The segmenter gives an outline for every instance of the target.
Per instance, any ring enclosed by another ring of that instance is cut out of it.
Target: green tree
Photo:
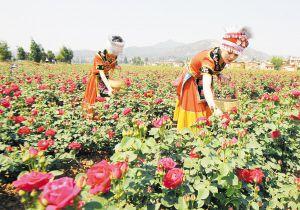
[[[125,55],[124,62],[126,64],[128,64],[128,60],[126,56]]]
[[[42,59],[42,50],[40,45],[38,45],[32,38],[31,42],[30,49],[29,59],[35,62],[40,62]]]
[[[10,50],[9,52],[9,48],[6,42],[2,41],[0,41],[0,61],[4,61],[11,60],[12,56],[12,54]]]
[[[62,62],[71,63],[71,61],[73,57],[73,52],[72,50],[67,48],[68,47],[63,46],[60,51],[56,58],[57,60]]]
[[[283,59],[279,57],[273,57],[271,60],[271,63],[275,66],[273,67],[277,70],[279,70],[283,63]]]
[[[20,60],[26,60],[27,58],[27,54],[23,48],[22,47],[18,47],[17,52],[17,59]]]
[[[55,59],[55,54],[50,50],[48,50],[47,53],[47,57],[50,63],[51,62]]]
[[[144,63],[140,57],[135,57],[133,58],[132,59],[132,63],[135,65],[143,65]]]
[[[47,54],[42,46],[40,44],[41,54],[41,61],[44,62],[45,62],[47,58]]]

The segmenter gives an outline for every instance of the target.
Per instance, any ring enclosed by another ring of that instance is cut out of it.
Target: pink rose
[[[45,185],[42,192],[40,196],[40,200],[46,200],[47,206],[47,210],[57,209],[61,209],[71,205],[73,205],[73,201],[76,196],[80,193],[81,189],[77,186],[72,178],[66,177],[62,177],[62,178],[52,181]]]
[[[125,115],[125,116],[131,113],[132,109],[130,108],[125,108],[123,111],[123,115]]]
[[[177,165],[176,162],[174,162],[172,158],[163,158],[159,160],[158,165],[157,167],[159,171],[164,170],[168,170],[172,169]]]
[[[107,193],[110,189],[111,180],[110,179],[110,167],[109,163],[105,160],[102,160],[102,161],[92,166],[87,172],[87,184],[91,186],[90,193],[95,194],[99,193],[99,192],[103,193]]]
[[[163,184],[166,188],[170,189],[174,189],[181,185],[183,181],[184,173],[182,169],[177,168],[173,168],[167,172],[163,178]]]
[[[30,98],[26,98],[25,101],[26,105],[28,106],[32,105],[35,101],[35,98],[33,97],[28,97]]]
[[[38,150],[34,149],[36,148],[30,147],[29,150],[30,157],[36,157],[38,154]]]
[[[82,146],[80,143],[76,142],[73,142],[69,144],[68,147],[70,149],[76,150],[80,150]]]
[[[48,129],[45,133],[46,136],[51,136],[52,137],[56,135],[56,131],[53,129]]]
[[[49,173],[37,172],[33,171],[33,172],[28,173],[21,176],[17,180],[13,182],[14,187],[18,189],[19,190],[23,190],[29,192],[33,190],[34,189],[40,189],[49,182],[49,181],[53,176],[53,175]]]

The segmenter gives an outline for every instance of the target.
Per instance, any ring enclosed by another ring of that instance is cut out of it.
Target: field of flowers
[[[229,113],[224,113],[221,117],[201,118],[194,124],[201,130],[197,133],[192,133],[187,130],[178,132],[172,118],[176,96],[175,90],[171,83],[178,75],[182,69],[172,67],[126,66],[115,76],[124,79],[127,87],[117,93],[110,99],[98,98],[95,107],[97,115],[95,120],[85,119],[81,105],[90,65],[42,64],[20,63],[17,69],[10,71],[8,64],[0,62],[0,209],[153,209],[300,209],[300,187],[300,135],[299,131],[300,111],[300,72],[244,70],[232,69],[224,72],[232,78],[229,85],[214,81],[215,94],[222,98],[239,98],[239,105]]]

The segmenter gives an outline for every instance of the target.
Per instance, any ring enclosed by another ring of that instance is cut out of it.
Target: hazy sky
[[[63,44],[74,49],[86,49],[97,50],[105,47],[108,34],[116,33],[124,36],[127,46],[143,46],[150,45],[170,39],[181,42],[188,43],[205,39],[220,39],[224,32],[224,27],[232,25],[246,25],[251,27],[254,34],[254,37],[250,44],[252,48],[272,54],[296,55],[300,57],[300,0],[250,0],[246,1],[240,0],[167,0],[50,0],[0,0],[0,40],[7,41],[13,51],[18,45],[28,49],[32,37],[47,50],[57,51]]]

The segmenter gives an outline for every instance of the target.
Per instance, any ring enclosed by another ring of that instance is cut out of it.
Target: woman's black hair
[[[123,40],[121,36],[112,36],[112,41],[115,42],[123,42]]]

